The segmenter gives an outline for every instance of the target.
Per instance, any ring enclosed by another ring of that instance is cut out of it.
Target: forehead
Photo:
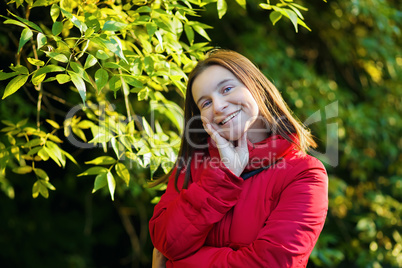
[[[230,80],[239,81],[236,77],[232,72],[225,68],[219,65],[212,65],[207,68],[200,73],[194,80],[191,88],[194,98],[199,95],[203,93],[207,93],[210,89],[211,91],[215,90],[218,85],[222,82],[226,80]]]

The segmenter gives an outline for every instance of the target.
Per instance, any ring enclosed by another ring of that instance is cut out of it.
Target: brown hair
[[[295,134],[298,139],[297,145],[301,151],[307,151],[310,147],[315,148],[317,145],[313,139],[311,134],[299,120],[293,116],[291,111],[283,99],[279,91],[251,61],[239,53],[229,50],[217,49],[210,52],[204,60],[199,62],[189,75],[186,92],[184,122],[184,133],[182,137],[181,146],[175,166],[169,173],[152,183],[153,186],[167,181],[172,174],[174,169],[177,168],[175,176],[175,186],[178,191],[177,182],[179,174],[186,169],[185,179],[183,189],[187,188],[191,173],[190,164],[195,148],[191,147],[187,138],[187,133],[192,129],[204,129],[201,120],[189,120],[195,117],[200,117],[200,112],[194,101],[192,94],[192,84],[199,74],[212,65],[218,65],[225,68],[230,71],[248,88],[258,105],[260,114],[266,119],[270,127],[270,131],[281,136],[290,142],[294,143],[290,136]],[[190,142],[201,145],[207,143],[208,134],[204,131],[197,131],[192,134]]]

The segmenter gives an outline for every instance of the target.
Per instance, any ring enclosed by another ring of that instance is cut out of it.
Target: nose
[[[227,102],[225,101],[221,98],[214,98],[212,101],[212,103],[214,111],[215,114],[219,114],[223,112],[227,107]]]

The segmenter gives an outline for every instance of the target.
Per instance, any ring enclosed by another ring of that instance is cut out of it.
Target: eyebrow
[[[221,80],[215,87],[214,91],[215,91],[219,88],[224,84],[228,82],[234,80],[232,81],[236,80],[232,78],[228,78],[228,79]],[[203,98],[204,100],[205,96],[201,96],[196,103],[197,107],[199,103]]]

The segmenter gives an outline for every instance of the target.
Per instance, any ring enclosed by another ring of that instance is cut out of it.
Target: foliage
[[[250,57],[277,86],[292,109],[312,130],[320,145],[319,150],[310,152],[322,159],[328,168],[330,206],[327,222],[310,259],[310,267],[398,267],[402,265],[401,217],[402,185],[401,96],[401,7],[393,0],[369,0],[322,3],[275,1],[236,0],[233,4],[226,0],[152,1],[133,1],[17,0],[0,7],[4,12],[0,26],[0,75],[2,134],[0,138],[0,183],[2,191],[12,200],[2,199],[4,224],[16,234],[16,239],[6,234],[0,244],[4,250],[3,259],[24,267],[47,256],[49,263],[43,262],[41,267],[63,262],[66,267],[111,266],[116,267],[116,263],[107,264],[106,259],[120,259],[120,266],[142,267],[149,264],[151,245],[147,233],[147,222],[154,203],[164,188],[151,189],[146,186],[148,181],[165,173],[175,160],[181,131],[183,94],[188,72],[212,45],[234,49]],[[54,236],[61,237],[64,254],[49,254],[43,245],[36,250],[23,246],[24,258],[18,258],[11,247],[23,239],[35,242],[40,239],[45,244],[55,244]],[[130,239],[117,248],[122,224]],[[66,219],[59,215],[45,216],[45,209],[66,213]],[[74,230],[82,230],[85,224],[84,239],[79,235],[64,235]],[[41,196],[48,198],[48,203],[40,198],[29,201],[27,191],[34,197]],[[75,206],[86,215],[85,220],[76,216]],[[111,209],[105,201],[109,197],[115,200]],[[90,252],[99,250],[102,244],[105,254]],[[82,245],[80,252],[75,249],[77,241]],[[337,147],[335,159],[330,147]],[[304,18],[301,12],[308,10],[308,17]],[[326,107],[336,107],[336,114]],[[66,207],[66,201],[75,204]],[[57,188],[55,195],[48,193]],[[313,122],[318,115],[321,120]]]

